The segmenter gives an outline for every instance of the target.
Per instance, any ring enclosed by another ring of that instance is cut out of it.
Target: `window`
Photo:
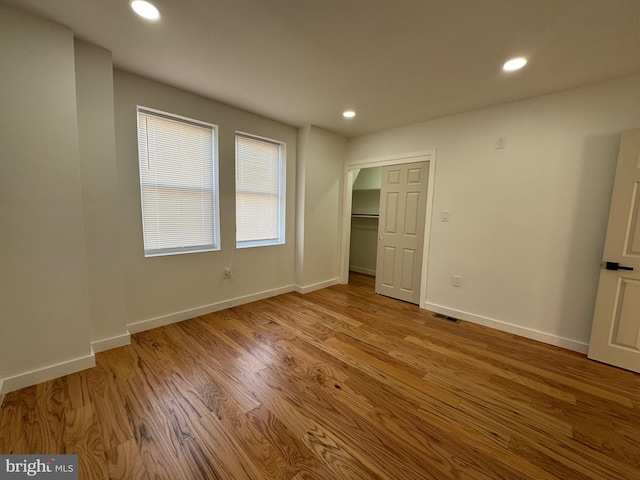
[[[285,242],[284,228],[285,206],[285,193],[284,144],[270,140],[245,134],[236,133],[236,244],[238,248],[268,245],[281,244]]]
[[[218,236],[219,228],[217,184],[216,126],[165,113],[138,107],[138,144],[144,244],[145,257],[215,250],[219,248]]]

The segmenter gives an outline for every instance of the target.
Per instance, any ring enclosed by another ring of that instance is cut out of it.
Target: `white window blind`
[[[218,227],[217,170],[215,150],[215,126],[176,116],[138,107],[138,144],[144,242],[145,256],[152,256],[213,250],[218,248]]]
[[[244,134],[236,134],[236,240],[238,248],[267,245],[284,243],[284,215],[285,207],[283,157],[283,144],[269,140]]]

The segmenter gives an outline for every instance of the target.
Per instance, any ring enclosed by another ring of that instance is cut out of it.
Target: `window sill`
[[[285,241],[277,239],[278,240],[270,240],[252,241],[242,242],[236,243],[236,249],[243,249],[256,247],[260,247],[280,245],[284,245]]]

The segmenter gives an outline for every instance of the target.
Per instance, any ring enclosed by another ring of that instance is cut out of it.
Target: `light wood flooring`
[[[293,293],[245,305],[132,336],[132,345],[96,354],[97,367],[8,394],[0,418],[0,453],[78,453],[81,479],[332,479],[486,479],[625,479],[640,480],[640,376],[590,361],[582,355],[464,322],[455,325],[406,303],[374,295],[371,278],[355,274],[351,283],[303,295]]]

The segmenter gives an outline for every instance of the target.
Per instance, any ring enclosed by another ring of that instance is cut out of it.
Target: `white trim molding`
[[[6,378],[2,381],[2,387],[1,394],[7,393],[60,377],[78,372],[95,366],[95,356],[93,352],[88,355],[56,364],[43,368],[23,373],[12,377]]]
[[[235,298],[230,300],[226,300],[203,306],[137,322],[128,325],[128,331],[133,334],[168,325],[229,308],[294,291],[294,286],[286,286],[281,288],[264,291],[245,296]]]
[[[293,285],[289,285],[281,288],[269,290],[236,298],[232,300],[230,307],[246,304],[260,300],[288,293],[293,292],[295,289]],[[225,306],[224,308],[229,308]]]
[[[434,312],[485,326],[501,331],[560,347],[580,353],[587,354],[589,344],[580,341],[566,338],[529,328],[498,320],[473,314],[466,312],[445,307],[440,305],[424,302],[421,306],[425,309]]]
[[[94,353],[98,353],[104,351],[128,345],[131,343],[131,339],[129,330],[124,334],[100,340],[95,341],[91,343],[92,349]]]
[[[397,154],[379,157],[348,161],[346,164],[347,169],[368,168],[372,167],[394,165],[434,160],[433,159],[437,150],[433,149],[432,150],[413,152],[401,154]]]
[[[295,290],[297,293],[304,294],[312,292],[318,290],[330,287],[340,283],[340,278],[336,278],[329,280],[305,286],[301,286],[297,285],[295,286]]]
[[[223,301],[215,303],[158,317],[152,318],[129,324],[127,327],[130,334],[134,334],[176,323],[230,307],[231,305],[230,301]]]

